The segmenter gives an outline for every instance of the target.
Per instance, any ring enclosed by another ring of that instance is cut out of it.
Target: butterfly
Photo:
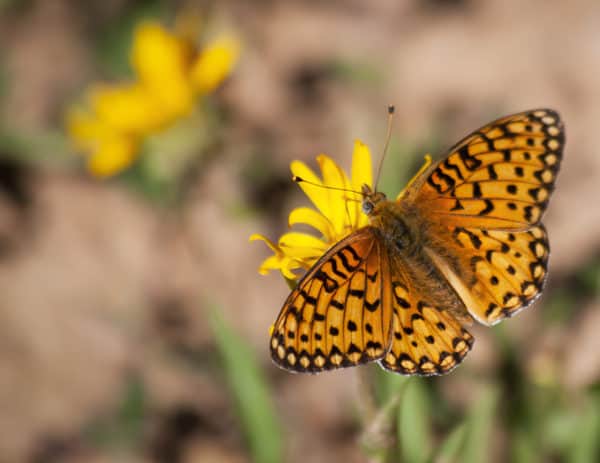
[[[466,328],[474,321],[491,326],[531,305],[540,295],[546,279],[549,251],[547,232],[540,220],[547,206],[560,166],[565,140],[563,123],[555,110],[537,109],[500,118],[471,133],[451,148],[445,157],[422,172],[394,202],[365,184],[362,189],[362,209],[371,222],[333,245],[302,278],[286,300],[272,330],[270,348],[272,358],[277,365],[293,372],[313,373],[377,361],[384,369],[406,375],[438,375],[448,373],[461,363],[473,345],[474,339]]]

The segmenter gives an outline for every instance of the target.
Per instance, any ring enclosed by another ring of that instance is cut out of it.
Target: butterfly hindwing
[[[288,370],[302,372],[316,372],[361,364],[381,358],[388,348],[391,323],[389,280],[389,270],[387,255],[373,230],[368,226],[355,232],[332,247],[301,280],[286,301],[274,326],[270,344],[272,357],[275,363]]]
[[[403,272],[399,269],[393,272],[392,281],[392,296],[393,316],[391,348],[384,358],[379,361],[380,365],[385,369],[406,375],[417,375],[428,376],[448,373],[462,361],[472,346],[474,340],[471,335],[451,313],[427,301],[426,295],[416,289],[414,285],[401,276]]]
[[[437,262],[440,268],[462,299],[470,314],[481,323],[491,325],[515,314],[520,310],[530,305],[540,294],[546,279],[549,250],[549,244],[545,229],[541,224],[524,231],[483,230],[461,227],[454,228],[452,232],[454,244],[449,242],[445,252],[453,252],[455,258]],[[453,278],[454,274],[458,279]]]
[[[539,222],[549,200],[561,162],[565,138],[563,124],[558,114],[550,109],[540,109],[520,113],[499,119],[474,132],[450,149],[448,156],[429,169],[424,177],[415,186],[414,202],[424,217],[462,227],[470,227],[486,229],[522,229]]]

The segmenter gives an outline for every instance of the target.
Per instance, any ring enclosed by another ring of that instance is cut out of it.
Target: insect
[[[355,231],[331,247],[304,276],[286,300],[273,328],[270,343],[271,355],[276,364],[289,371],[314,373],[376,361],[385,369],[405,375],[438,375],[448,373],[461,363],[473,345],[474,339],[465,327],[474,321],[491,326],[531,305],[541,293],[546,279],[549,248],[547,233],[540,221],[549,201],[560,165],[565,140],[563,124],[555,110],[537,109],[501,118],[478,129],[453,146],[445,157],[422,172],[395,202],[386,199],[385,195],[364,185],[362,189],[362,211],[369,216],[370,224]]]

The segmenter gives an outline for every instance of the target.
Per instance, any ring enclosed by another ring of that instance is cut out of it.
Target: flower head
[[[200,50],[192,39],[193,34],[189,26],[181,31],[170,31],[155,21],[145,21],[136,26],[129,60],[136,76],[133,82],[91,86],[87,96],[89,109],[73,108],[67,112],[67,129],[77,148],[89,153],[88,166],[91,172],[99,176],[107,176],[115,174],[126,168],[134,161],[145,138],[169,127],[178,120],[191,114],[199,98],[213,91],[230,75],[239,55],[240,43],[229,35],[218,37]]]
[[[302,269],[308,270],[325,252],[330,247],[355,230],[368,224],[368,218],[362,211],[360,190],[365,184],[372,188],[372,168],[370,151],[366,145],[357,139],[354,145],[351,174],[350,178],[332,159],[322,153],[317,159],[321,172],[322,179],[301,161],[291,162],[291,171],[294,176],[303,179],[299,184],[316,208],[300,207],[290,211],[288,222],[290,227],[299,224],[305,224],[314,229],[319,235],[293,231],[283,234],[276,244],[260,234],[251,235],[250,240],[262,240],[275,253],[260,264],[259,273],[265,274],[272,270],[279,270],[288,281],[298,279],[293,270]]]

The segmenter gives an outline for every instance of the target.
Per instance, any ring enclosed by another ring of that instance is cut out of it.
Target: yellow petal
[[[343,236],[348,233],[355,221],[356,212],[355,203],[349,204],[348,198],[359,200],[360,196],[354,194],[349,191],[342,191],[331,189],[324,189],[327,195],[330,210],[327,216],[331,222],[338,236]],[[335,163],[332,159],[322,154],[316,157],[322,172],[324,185],[339,189],[351,190],[351,184],[342,168]]]
[[[316,184],[314,185],[309,184],[311,183],[301,182],[298,184],[303,191],[324,216],[329,218],[331,209],[329,202],[329,197],[326,189],[322,187],[323,183],[312,170],[301,161],[292,161],[290,168],[293,176],[299,177],[307,181]]]
[[[110,86],[106,85],[93,87],[90,91],[89,97],[91,101],[92,109],[100,121],[115,130],[132,134],[147,134],[156,130],[164,124],[164,115],[156,106],[156,102],[146,88],[138,84],[127,84]]]
[[[359,140],[355,140],[352,162],[352,188],[356,191],[361,191],[363,185],[367,185],[371,187],[373,182],[372,175],[372,160],[370,151],[368,146],[363,143]]]
[[[231,36],[223,36],[215,40],[206,47],[200,54],[192,66],[190,76],[195,88],[199,93],[204,94],[212,92],[227,77],[231,74],[233,68],[237,62],[240,51],[240,44],[238,40]]]
[[[107,177],[118,173],[130,166],[135,159],[138,149],[138,141],[129,137],[116,135],[108,139],[100,141],[98,148],[88,160],[88,168],[93,175],[100,177]]]
[[[280,247],[286,255],[294,259],[302,260],[305,259],[313,259],[323,254],[328,249],[329,245],[316,237],[305,233],[295,232],[288,232],[281,236],[279,243]]]
[[[339,188],[350,188],[350,183],[343,169],[328,156],[324,154],[320,154],[317,158],[323,177],[323,183],[328,186]]]
[[[265,242],[270,249],[275,252],[281,252],[278,246],[278,245],[273,242],[268,238],[263,235],[259,234],[252,234],[249,238],[250,242],[259,240]]]
[[[112,135],[112,131],[109,126],[90,112],[78,107],[68,108],[65,120],[66,129],[69,136],[78,149],[85,150],[94,149],[100,139],[104,139]]]
[[[266,258],[261,264],[259,268],[259,273],[263,275],[267,274],[273,270],[282,270],[283,259],[276,255],[274,255]]]
[[[301,264],[297,261],[288,257],[274,255],[266,258],[259,267],[259,274],[266,275],[274,270],[279,270],[286,279],[293,280],[297,280],[297,275],[291,270],[302,268]]]
[[[146,88],[160,107],[155,108],[155,112],[163,113],[163,118],[169,122],[175,118],[189,114],[193,108],[194,100],[194,92],[188,77],[191,64],[195,53],[195,49],[191,41],[171,33],[155,21],[145,21],[136,27],[130,59],[142,86]]]
[[[303,268],[307,269],[310,265],[308,267],[300,264],[298,261],[291,259],[285,259],[280,270],[285,279],[289,281],[291,280],[296,281],[299,277],[291,270]]]
[[[325,237],[326,241],[331,242],[336,238],[330,221],[320,213],[308,207],[300,207],[290,211],[288,222],[289,226],[300,223],[310,225],[321,233]]]

